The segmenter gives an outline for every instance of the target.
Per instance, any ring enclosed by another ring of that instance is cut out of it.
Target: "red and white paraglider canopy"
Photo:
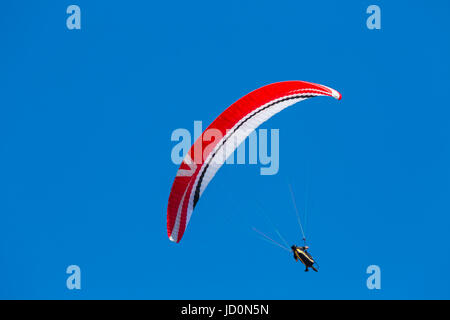
[[[181,164],[174,180],[169,198],[167,213],[167,229],[170,240],[176,242],[181,240],[196,204],[209,183],[225,161],[244,140],[259,126],[280,111],[300,101],[317,96],[329,96],[341,100],[341,94],[335,90],[322,85],[300,81],[287,81],[267,85],[246,95],[227,108],[223,113],[219,115],[194,143]],[[222,136],[204,146],[203,142],[211,139],[210,134],[211,130],[219,130]]]

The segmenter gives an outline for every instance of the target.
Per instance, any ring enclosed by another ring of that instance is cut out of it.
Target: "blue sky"
[[[0,298],[115,299],[419,299],[450,298],[449,204],[450,144],[448,89],[450,84],[449,1],[319,1],[230,1],[218,2],[77,1],[82,13],[82,30],[70,31],[66,28],[66,7],[74,2],[50,1],[5,3],[2,7],[0,71]],[[328,85],[342,92],[342,102],[322,97],[303,102],[282,112],[261,127],[280,129],[280,172],[274,176],[261,176],[256,165],[224,166],[204,193],[181,244],[175,245],[166,236],[166,205],[177,166],[171,162],[171,132],[179,127],[193,130],[194,119],[209,124],[222,110],[243,95],[263,85],[282,80],[304,80]],[[255,227],[276,238],[272,225],[267,223],[266,214],[290,243],[299,243],[300,237],[287,183],[292,182],[302,214],[308,202],[306,228],[312,252],[322,265],[319,273],[304,273],[302,266],[287,253],[260,240],[250,227]],[[69,291],[65,286],[67,265],[78,264],[82,271],[82,290]],[[366,28],[366,8],[375,3],[382,9],[382,30],[371,31]],[[373,263],[381,268],[381,290],[366,289],[366,268]]]

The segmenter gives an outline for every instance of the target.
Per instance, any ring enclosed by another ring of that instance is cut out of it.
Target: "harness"
[[[306,259],[313,265],[315,262],[310,255],[306,252],[298,248],[296,248],[296,250],[294,252],[296,257],[306,266],[307,266],[304,260],[305,259]],[[302,257],[300,257],[300,252],[302,255]]]

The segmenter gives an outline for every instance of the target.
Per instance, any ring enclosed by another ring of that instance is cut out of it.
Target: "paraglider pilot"
[[[313,258],[307,251],[310,248],[307,246],[298,247],[294,244],[291,248],[293,252],[294,256],[294,258],[296,261],[300,260],[305,266],[306,267],[305,272],[308,272],[311,267],[315,272],[319,272],[318,271],[314,266],[315,262]]]

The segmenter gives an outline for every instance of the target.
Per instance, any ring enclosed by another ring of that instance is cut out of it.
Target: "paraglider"
[[[298,102],[317,96],[329,96],[341,100],[341,94],[335,90],[322,85],[301,81],[287,81],[270,84],[256,90],[246,95],[234,103],[215,119],[195,142],[187,153],[176,174],[169,197],[167,212],[167,230],[169,239],[178,243],[182,238],[191,217],[193,211],[201,196],[216,173],[238,146],[260,125],[284,109]],[[221,132],[221,139],[216,139],[206,146],[201,143],[210,130],[217,130]]]
[[[305,272],[308,272],[311,267],[316,273],[319,267],[316,261],[308,251],[310,247],[306,245],[306,242],[304,246],[300,246],[292,245],[290,249],[286,246],[274,240],[265,234],[255,228],[251,229],[263,237],[262,239],[267,241],[272,244],[280,248],[293,253],[293,256],[296,262],[300,261],[306,266]],[[281,240],[286,244],[284,238],[280,234],[276,229],[276,231]]]
[[[294,244],[291,248],[293,252],[294,256],[294,258],[296,261],[300,260],[305,266],[306,267],[305,272],[308,272],[310,267],[311,268],[316,272],[318,272],[318,269],[313,265],[316,263],[312,256],[310,255],[308,251],[306,251],[310,248],[307,246],[298,247]]]

